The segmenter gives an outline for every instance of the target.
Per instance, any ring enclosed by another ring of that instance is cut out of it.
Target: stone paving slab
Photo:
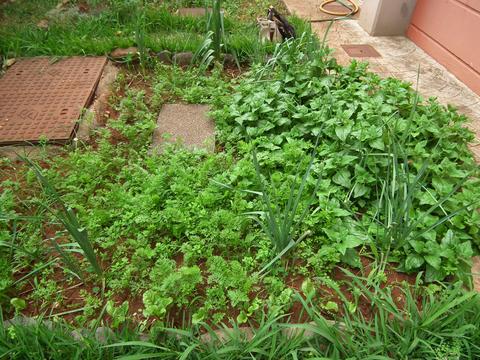
[[[180,8],[177,10],[177,14],[181,16],[200,17],[204,17],[206,14],[206,9],[209,13],[213,10],[210,8],[205,9],[205,7],[194,7],[190,8]]]
[[[214,122],[207,115],[209,109],[209,105],[189,104],[165,104],[162,108],[157,121],[157,127],[154,132],[152,144],[152,150],[162,152],[162,146],[168,143],[179,142],[188,148],[195,149],[204,148],[211,152],[215,150],[215,129]]]

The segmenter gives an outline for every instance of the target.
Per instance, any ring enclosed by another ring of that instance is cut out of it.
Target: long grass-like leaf
[[[62,224],[72,237],[79,245],[83,251],[83,254],[89,262],[94,270],[99,276],[103,276],[103,271],[99,264],[93,248],[88,236],[87,230],[81,227],[77,217],[73,210],[73,209],[67,207],[58,193],[47,178],[43,174],[41,168],[31,160],[25,157],[21,157],[32,169],[47,195],[61,208],[59,210],[55,210],[49,207],[46,207]],[[68,256],[61,247],[57,246],[55,241],[55,247],[71,267],[74,273],[80,270],[78,264],[73,264],[73,260],[67,260]],[[81,272],[77,274],[82,277]]]

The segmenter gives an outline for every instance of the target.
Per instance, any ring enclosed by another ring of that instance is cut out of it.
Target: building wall
[[[410,24],[407,31],[407,36],[419,46],[455,75],[475,92],[480,95],[480,0],[418,0]]]
[[[415,7],[416,0],[367,0],[362,2],[359,23],[371,36],[389,36],[404,35],[406,29],[409,25],[412,13]]]

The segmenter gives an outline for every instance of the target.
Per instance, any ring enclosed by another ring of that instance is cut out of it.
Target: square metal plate
[[[343,44],[341,46],[346,53],[351,57],[356,57],[360,58],[367,57],[381,57],[380,53],[376,50],[373,46],[365,44]]]
[[[71,57],[57,61],[46,57],[20,59],[0,79],[0,145],[5,145],[26,142],[37,142],[42,139],[47,139],[51,141],[66,141],[70,139],[76,127],[83,108],[87,106],[93,95],[106,61],[106,57]]]

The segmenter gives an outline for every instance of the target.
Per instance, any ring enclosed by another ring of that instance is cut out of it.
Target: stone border
[[[78,128],[75,134],[74,141],[79,140],[83,140],[85,141],[89,139],[90,131],[105,124],[105,117],[108,117],[109,113],[106,113],[108,105],[108,101],[112,91],[112,86],[120,70],[110,61],[107,61],[106,65],[105,65],[99,82],[95,90],[94,98],[80,120]]]
[[[214,331],[214,338],[211,333],[201,334],[198,338],[202,343],[206,344],[218,341],[225,343],[238,331],[248,342],[254,338],[257,329],[249,326],[242,326],[237,328],[227,327],[220,329]],[[290,339],[301,335],[309,340],[317,334],[312,330],[300,328],[300,326],[315,326],[316,322],[310,322],[306,323],[293,323],[281,329],[281,334]],[[40,320],[32,317],[18,316],[3,322],[4,329],[7,329],[12,326],[37,326],[41,323],[49,329],[53,329],[54,321],[42,319]],[[101,344],[106,344],[107,340],[115,337],[115,332],[110,327],[104,326],[100,326],[95,329],[95,339]],[[82,341],[86,334],[90,330],[83,328],[70,330],[70,334],[76,341]],[[332,320],[326,320],[327,324],[332,327],[337,326],[342,330],[344,329],[344,324],[340,322],[336,322]],[[146,333],[138,333],[140,341],[149,341],[149,334]],[[177,339],[181,339],[181,335],[176,335]],[[299,326],[298,329],[294,326]]]
[[[156,58],[161,63],[168,65],[177,65],[183,67],[189,66],[194,64],[194,53],[190,51],[178,52],[172,52],[168,50],[162,50],[158,52],[149,52],[148,55],[151,58]],[[130,47],[126,48],[118,48],[113,50],[108,56],[110,60],[116,63],[138,62],[140,58],[140,53],[138,47]],[[226,66],[237,66],[237,59],[232,54],[226,53],[221,54],[222,60],[222,64]]]

